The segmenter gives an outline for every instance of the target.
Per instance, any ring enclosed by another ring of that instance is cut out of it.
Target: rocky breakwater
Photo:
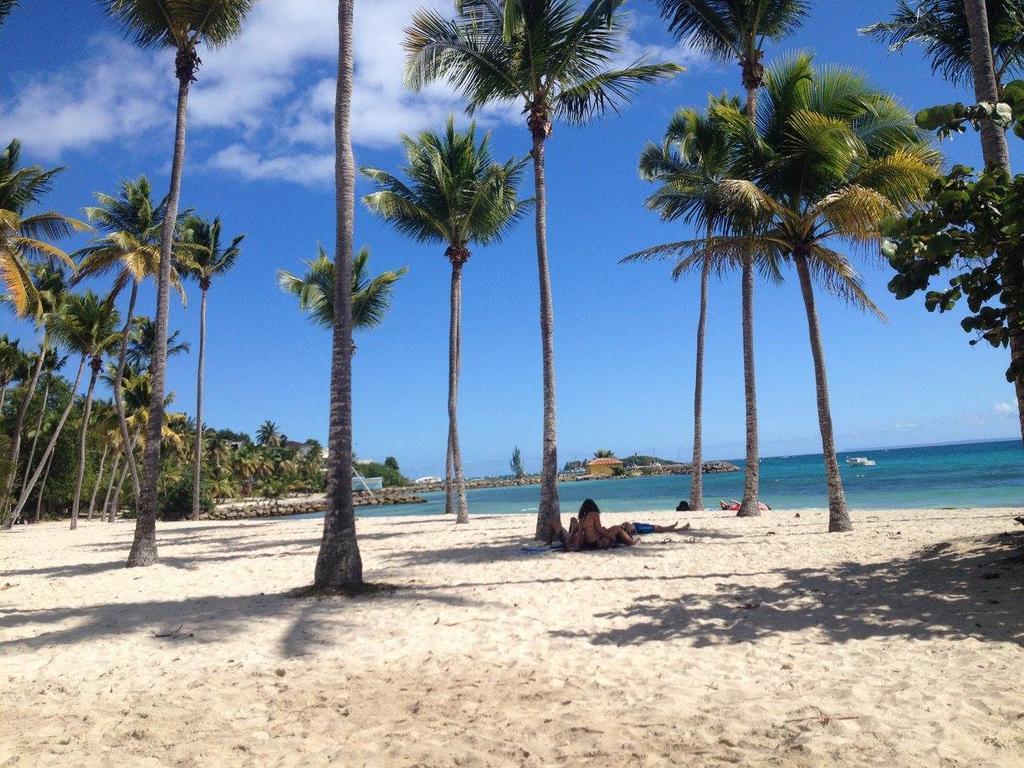
[[[327,497],[323,494],[308,495],[275,499],[259,499],[253,498],[227,501],[217,505],[209,513],[202,515],[200,519],[226,520],[251,519],[317,513],[325,511]],[[403,489],[386,489],[372,493],[358,492],[352,493],[354,505],[358,507],[426,503],[426,500]]]

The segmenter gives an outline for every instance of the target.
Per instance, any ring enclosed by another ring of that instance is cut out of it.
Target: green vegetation
[[[513,475],[516,479],[520,479],[526,476],[526,471],[523,463],[521,451],[519,446],[515,446],[510,463],[510,468]]]
[[[397,465],[397,460],[394,467],[390,466],[386,463],[382,464],[378,462],[367,462],[356,460],[355,465],[358,471],[364,478],[373,477],[381,477],[385,487],[403,487],[411,484],[410,480],[401,473]]]

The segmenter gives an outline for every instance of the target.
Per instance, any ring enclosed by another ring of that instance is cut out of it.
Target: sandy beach
[[[292,592],[310,582],[322,522],[316,520],[160,525],[161,564],[148,569],[123,569],[133,525],[91,523],[72,533],[62,523],[22,527],[0,540],[0,765],[147,765],[544,766],[548,765],[1019,766],[1024,754],[1024,536],[1015,533],[1010,509],[859,512],[854,534],[826,535],[823,513],[777,512],[752,521],[709,512],[689,516],[694,529],[686,535],[653,535],[631,550],[574,554],[524,552],[532,521],[514,516],[479,518],[458,529],[448,519],[406,517],[361,519],[359,525],[366,579],[389,588],[361,598],[298,598]],[[679,516],[643,514],[632,518],[667,522]]]

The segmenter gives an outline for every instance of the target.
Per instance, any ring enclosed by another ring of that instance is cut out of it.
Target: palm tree
[[[182,224],[183,234],[180,260],[187,274],[197,280],[201,291],[200,328],[197,373],[197,395],[193,474],[193,497],[190,518],[197,519],[200,511],[200,488],[202,457],[203,423],[203,392],[205,357],[207,294],[214,277],[224,274],[232,268],[240,252],[240,245],[245,235],[236,236],[226,248],[221,244],[221,222],[219,217],[208,223],[195,216],[190,216]]]
[[[118,376],[114,376],[112,388],[123,440],[128,440],[121,380],[124,374],[128,344],[140,285],[146,278],[158,276],[160,260],[160,234],[166,209],[166,200],[154,205],[150,184],[144,175],[135,180],[122,180],[118,196],[96,193],[98,205],[84,209],[87,217],[103,235],[75,254],[80,258],[78,280],[117,271],[109,297],[112,302],[130,284],[130,293],[117,361]],[[137,497],[141,491],[141,484],[134,456],[130,453],[125,457]],[[181,286],[176,273],[172,270],[172,281],[181,293]]]
[[[74,405],[84,369],[97,343],[105,343],[105,348],[116,341],[116,326],[119,321],[115,311],[105,306],[93,293],[89,292],[82,296],[71,295],[66,297],[52,319],[52,332],[55,339],[70,351],[81,355],[80,364],[70,392],[69,400],[58,421],[39,462],[29,478],[23,485],[16,505],[9,519],[12,524],[18,520],[31,493],[52,456],[58,440]],[[96,382],[93,376],[87,401],[91,397],[92,386]],[[80,464],[84,444],[80,438]],[[72,525],[77,524],[73,516]],[[103,331],[110,331],[106,337]]]
[[[363,172],[372,179],[380,190],[363,198],[369,209],[389,222],[400,232],[420,242],[434,242],[446,246],[445,254],[451,265],[448,404],[449,426],[448,445],[452,468],[446,480],[448,512],[457,512],[457,523],[468,523],[468,511],[457,423],[458,384],[461,367],[461,343],[462,271],[471,254],[470,247],[475,244],[486,245],[496,242],[525,211],[525,205],[517,198],[517,189],[526,160],[510,160],[503,164],[493,162],[487,136],[477,143],[474,124],[465,132],[457,131],[450,117],[443,135],[425,131],[416,139],[403,135],[407,164],[405,171],[409,184],[382,170],[364,168]]]
[[[751,259],[759,254],[774,261],[788,259],[796,268],[804,302],[815,374],[818,413],[829,498],[829,531],[851,531],[834,442],[825,360],[813,289],[814,282],[853,305],[883,316],[864,291],[857,273],[847,258],[832,247],[836,240],[863,247],[878,246],[880,221],[918,201],[935,173],[940,159],[916,128],[913,117],[891,97],[874,89],[859,74],[843,69],[815,70],[810,57],[802,54],[768,72],[766,86],[769,95],[753,124],[736,106],[720,105],[712,111],[728,132],[734,167],[744,174],[718,183],[719,193],[734,210],[758,219],[756,228],[742,227],[740,232],[649,249],[646,254],[689,254],[676,268],[681,272],[713,258],[719,264]]]
[[[543,539],[559,516],[553,309],[548,263],[545,147],[556,117],[579,125],[625,104],[640,85],[658,81],[682,71],[678,65],[639,63],[616,69],[612,62],[621,49],[623,19],[616,11],[626,0],[592,0],[579,16],[574,3],[563,0],[456,0],[457,18],[450,21],[432,10],[419,10],[406,32],[407,83],[417,90],[434,81],[446,80],[467,98],[470,113],[489,103],[522,104],[532,140],[535,189],[536,237],[539,279],[544,401],[542,480],[536,535]]]
[[[126,353],[126,367],[132,369],[135,373],[150,371],[157,348],[157,325],[151,317],[141,315],[134,318],[133,326],[129,332],[129,341]],[[167,338],[166,349],[166,354],[168,358],[191,351],[188,342],[177,342],[181,332],[176,330],[170,333]]]
[[[0,339],[0,411],[2,411],[6,400],[7,388],[19,375],[23,368],[27,358],[20,348],[20,341],[16,339],[12,340],[5,334]]]
[[[86,443],[95,386],[103,366],[103,357],[120,339],[117,329],[121,318],[109,301],[103,301],[90,291],[83,295],[69,297],[65,312],[66,318],[63,324],[64,342],[82,355],[90,358],[91,376],[88,384],[79,436],[78,467],[72,508],[71,529],[76,529],[80,507],[86,460]]]
[[[2,25],[6,18],[14,9],[18,4],[18,0],[0,0],[0,25]]]
[[[282,439],[282,434],[278,425],[272,421],[266,420],[260,426],[257,431],[257,444],[261,447],[277,447],[281,445]]]
[[[330,456],[327,468],[327,507],[322,538],[314,571],[314,588],[320,590],[335,589],[358,590],[362,585],[362,563],[356,538],[355,517],[351,492],[352,458],[352,419],[351,366],[353,350],[351,293],[355,202],[355,163],[352,145],[351,117],[354,71],[354,0],[338,0],[339,55],[334,117],[336,155],[335,160],[335,190],[336,224],[335,263],[338,276],[335,286],[335,312],[332,341],[329,437]]]
[[[186,2],[170,2],[166,0],[102,0],[107,12],[140,47],[147,48],[172,48],[176,51],[175,70],[178,86],[175,143],[171,171],[171,180],[161,234],[160,261],[157,296],[157,351],[152,368],[153,399],[145,446],[142,481],[135,535],[127,563],[128,567],[152,565],[157,559],[155,531],[166,369],[165,353],[169,315],[169,288],[171,280],[172,250],[178,213],[185,154],[187,104],[191,83],[195,81],[200,62],[198,48],[202,43],[212,47],[224,46],[238,34],[246,16],[257,0],[190,0]]]
[[[649,143],[641,155],[639,166],[641,178],[661,185],[646,201],[647,208],[660,214],[662,220],[695,223],[706,231],[708,239],[727,218],[727,213],[716,187],[730,172],[730,151],[728,134],[721,122],[715,119],[713,109],[720,101],[709,97],[709,111],[705,115],[694,109],[679,109],[671,120],[661,144]],[[701,270],[699,311],[697,328],[694,400],[694,432],[691,477],[690,509],[700,510],[704,508],[702,478],[703,474],[702,427],[704,363],[708,297],[708,286],[713,260],[706,258]]]
[[[32,279],[30,261],[40,257],[52,265],[62,263],[73,271],[76,265],[69,255],[46,241],[65,238],[77,231],[87,231],[88,225],[52,211],[25,216],[25,212],[51,190],[54,177],[61,172],[63,168],[45,169],[38,166],[21,167],[21,143],[15,139],[0,153],[0,278],[6,291],[5,300],[9,301],[20,318],[38,311],[38,295]]]
[[[336,295],[335,265],[321,245],[316,259],[305,261],[307,272],[300,276],[282,270],[278,271],[278,281],[282,290],[299,298],[299,309],[307,313],[314,324],[327,328],[334,328]],[[364,246],[353,259],[351,269],[351,323],[354,330],[375,328],[380,325],[390,308],[393,285],[407,273],[407,268],[385,272],[373,278],[368,276],[370,250]]]
[[[3,521],[3,528],[9,528],[13,523],[13,517],[8,510],[8,504],[11,500],[18,467],[22,438],[29,407],[37,388],[38,381],[48,357],[51,334],[50,329],[51,323],[62,307],[65,297],[67,285],[63,269],[55,265],[39,264],[31,270],[32,294],[34,300],[33,319],[37,327],[42,330],[42,338],[24,395],[17,408],[14,421],[9,459],[12,470],[8,475],[0,505],[0,517]]]
[[[933,71],[956,84],[974,83],[976,100],[994,103],[999,100],[1005,76],[1024,69],[1024,2],[1016,0],[919,0],[914,3],[901,0],[890,20],[864,28],[861,32],[887,44],[891,51],[901,51],[909,42],[923,45]],[[1003,130],[987,121],[980,126],[986,166],[1009,168],[1008,148]]]
[[[808,0],[658,0],[662,16],[669,23],[669,29],[674,35],[719,60],[736,60],[741,68],[743,86],[747,95],[746,114],[752,122],[757,114],[758,93],[764,80],[764,45],[767,40],[780,40],[799,27],[808,11]],[[745,482],[739,516],[759,516],[759,458],[754,338],[754,313],[755,265],[752,259],[742,266],[742,313],[746,432]]]
[[[914,5],[902,0],[891,20],[867,28],[861,31],[889,44],[890,50],[900,50],[910,42],[923,44],[933,70],[954,83],[973,83],[976,101],[993,103],[999,100],[1007,75],[1024,71],[1024,2],[1016,0],[922,0]],[[987,168],[1010,172],[1008,147],[1004,131],[988,120],[979,125],[984,160]],[[1017,367],[1024,366],[1024,341],[1019,333],[1010,333],[1009,341],[1011,359]],[[1017,376],[1014,381],[1021,433],[1024,437],[1024,378]],[[1011,328],[1020,327],[1019,319],[1013,311],[1008,321]]]

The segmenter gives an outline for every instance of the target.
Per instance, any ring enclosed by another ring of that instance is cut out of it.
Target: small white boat
[[[849,457],[847,460],[847,464],[853,466],[875,466],[876,462],[866,457]]]

